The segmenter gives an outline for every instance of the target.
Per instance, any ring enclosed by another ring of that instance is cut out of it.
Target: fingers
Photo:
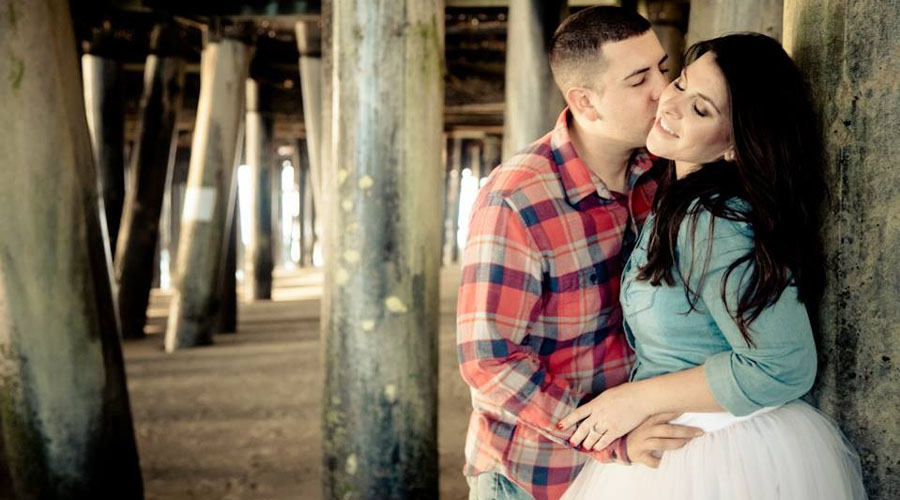
[[[590,424],[583,422],[578,427],[573,435],[569,440],[573,447],[577,447],[582,444],[582,443],[588,435],[590,430]]]
[[[673,439],[651,438],[646,441],[645,446],[647,448],[654,451],[668,451],[678,449],[684,447],[691,439]]]
[[[695,427],[667,424],[657,424],[647,429],[647,434],[649,437],[662,438],[675,438],[690,439],[704,434],[703,430]]]
[[[609,431],[604,434],[602,438],[597,441],[594,446],[593,449],[597,451],[602,450],[609,446],[613,441],[621,436],[616,433],[611,432],[613,431]]]
[[[654,456],[649,453],[644,453],[636,458],[632,457],[632,463],[639,463],[651,468],[657,469],[659,466],[661,459]]]
[[[668,413],[662,413],[651,416],[648,420],[653,423],[666,423],[679,417],[682,413],[673,412]]]
[[[584,410],[585,406],[581,406],[565,417],[556,425],[561,430],[565,430],[577,423],[587,416],[591,412]]]
[[[603,433],[600,433],[591,427],[583,443],[583,447],[586,449],[595,449],[595,445],[600,441],[603,436]]]

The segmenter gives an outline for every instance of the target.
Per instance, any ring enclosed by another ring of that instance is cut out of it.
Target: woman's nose
[[[659,104],[659,109],[662,114],[670,118],[681,118],[682,115],[678,105],[678,100],[676,96],[668,96],[664,95]]]

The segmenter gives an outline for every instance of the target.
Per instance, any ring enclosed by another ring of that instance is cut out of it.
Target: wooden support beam
[[[98,181],[111,248],[110,253],[115,256],[117,240],[125,196],[124,117],[124,99],[120,63],[108,52],[112,50],[104,45],[110,43],[107,38],[97,37],[101,39],[90,45],[90,51],[82,56],[82,74],[84,85],[84,97],[88,123],[93,147],[94,159],[98,174]]]
[[[249,48],[244,42],[230,38],[209,42],[201,55],[201,87],[196,124],[194,131],[189,175],[182,217],[175,286],[166,332],[165,349],[169,352],[186,347],[212,343],[212,324],[218,304],[218,282],[224,244],[225,222],[235,169],[243,119],[245,82],[248,74]]]
[[[442,103],[443,1],[427,0],[385,2],[378,0],[333,0],[334,125],[332,147],[336,175],[327,186],[326,211],[329,215],[323,329],[326,377],[324,419],[325,487],[323,498],[382,498],[407,499],[438,498],[437,411],[437,341],[439,296]]]
[[[645,17],[651,22],[652,28],[669,57],[669,79],[674,79],[680,74],[683,62],[683,55],[685,48],[685,31],[687,23],[685,17],[685,2],[681,0],[641,0],[638,5],[638,13]]]
[[[443,226],[444,230],[442,259],[444,266],[449,266],[458,261],[459,249],[457,238],[460,192],[460,184],[463,159],[463,138],[454,137],[449,139],[449,144],[447,155],[446,173],[444,181],[445,198],[444,196]]]
[[[566,0],[510,0],[507,45],[506,81],[505,92],[506,109],[504,117],[503,158],[508,157],[539,138],[552,129],[556,119],[564,106],[564,100],[553,79],[548,60],[549,43],[556,28],[568,12]]]
[[[246,135],[247,163],[250,173],[249,199],[250,215],[248,232],[250,236],[244,264],[244,299],[249,302],[262,299],[271,299],[274,243],[273,234],[273,175],[277,174],[274,165],[274,146],[272,140],[272,120],[267,107],[269,103],[266,97],[266,89],[261,89],[259,82],[249,78],[246,83]]]
[[[322,83],[323,79],[322,68],[322,44],[321,27],[319,21],[308,21],[296,24],[296,34],[300,56],[299,61],[303,107],[309,163],[309,173],[313,196],[313,203],[319,205],[322,197],[321,152],[322,147]],[[317,207],[321,212],[321,206]]]
[[[15,499],[143,498],[143,489],[133,430],[117,324],[105,232],[98,203],[99,195],[69,6],[65,0],[36,0],[27,2],[0,0],[0,105],[5,119],[0,122],[0,293],[0,351],[3,355],[0,383],[0,419],[5,464],[9,469]]]
[[[783,10],[784,0],[757,0],[750,2],[743,0],[691,0],[687,40],[687,45],[733,32],[750,31],[762,33],[781,41],[782,34]]]
[[[152,35],[151,52],[147,60],[137,139],[131,155],[130,186],[127,192],[115,262],[116,276],[119,284],[118,297],[124,338],[143,338],[159,233],[160,218],[165,191],[175,160],[177,134],[176,125],[184,84],[184,60],[179,54],[181,36],[176,25],[166,24],[155,27]]]
[[[835,419],[859,453],[866,490],[871,499],[900,499],[900,476],[897,472],[900,395],[900,251],[900,224],[897,216],[900,205],[900,170],[896,167],[900,149],[897,133],[900,129],[900,36],[900,10],[877,0],[796,0],[785,3],[783,45],[798,65],[810,87],[810,95],[824,141],[823,163],[829,196],[820,212],[823,216],[822,239],[825,262],[825,286],[815,322],[818,326],[819,373],[811,395],[821,409]]]

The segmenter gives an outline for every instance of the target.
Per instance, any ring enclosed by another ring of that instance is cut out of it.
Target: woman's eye
[[[674,89],[675,88],[680,91],[684,91],[685,90],[681,85],[681,78],[678,79],[673,82]]]
[[[702,117],[706,117],[707,115],[707,113],[699,109],[696,104],[693,107],[694,110],[697,115]]]
[[[632,84],[632,87],[637,87],[641,85],[645,82],[645,79],[643,77],[640,81],[634,84]]]

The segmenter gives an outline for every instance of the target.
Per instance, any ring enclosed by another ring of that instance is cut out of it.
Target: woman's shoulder
[[[708,243],[711,238],[715,246],[741,247],[748,248],[753,245],[753,229],[749,221],[751,206],[743,199],[739,197],[731,197],[724,200],[715,200],[711,203],[695,200],[691,203],[679,228],[678,239],[679,250],[684,250],[688,248],[697,249],[700,243]]]

